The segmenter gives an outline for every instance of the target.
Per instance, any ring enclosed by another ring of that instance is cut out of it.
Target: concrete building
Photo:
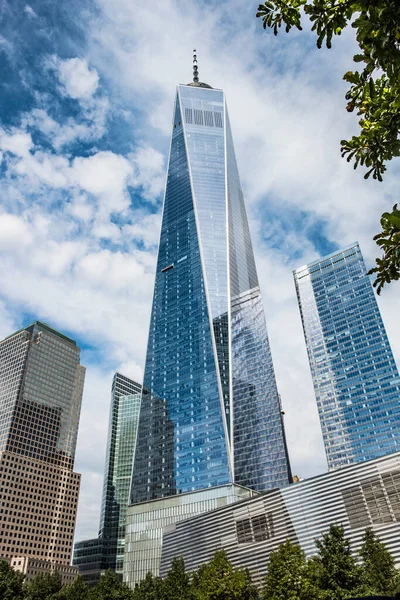
[[[73,471],[77,435],[84,381],[85,369],[80,364],[80,350],[74,341],[43,323],[37,322],[0,341],[0,556],[19,562],[24,558],[61,566],[70,566],[80,483],[80,475]]]
[[[51,574],[56,571],[60,574],[62,585],[71,585],[79,574],[78,568],[70,565],[65,565],[35,558],[31,558],[27,556],[16,556],[11,559],[10,564],[14,570],[21,572],[25,575],[25,581],[30,581],[33,577],[39,573],[47,573]]]
[[[211,559],[216,549],[223,548],[234,566],[248,568],[255,583],[260,585],[265,577],[270,553],[278,548],[281,543],[288,539],[302,547],[308,558],[316,552],[315,540],[329,529],[330,524],[343,524],[346,536],[351,540],[355,552],[359,548],[366,527],[372,527],[381,541],[385,543],[400,568],[400,452],[346,467],[305,480],[284,488],[273,490],[254,498],[233,504],[166,526],[164,530],[160,568],[160,576],[165,576],[175,557],[183,557],[187,571],[192,571]]]

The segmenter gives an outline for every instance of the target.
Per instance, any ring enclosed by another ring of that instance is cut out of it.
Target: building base
[[[175,557],[184,557],[186,571],[192,572],[211,559],[217,549],[223,548],[234,567],[248,568],[254,583],[261,587],[267,573],[269,555],[288,539],[301,546],[308,558],[317,553],[315,540],[328,531],[331,524],[343,525],[346,537],[351,541],[354,554],[358,554],[366,528],[371,527],[393,556],[396,567],[400,567],[400,451],[387,456],[356,464],[311,478],[277,490],[273,490],[259,497],[221,508],[210,513],[195,516],[177,523],[164,532],[160,572],[162,578],[166,575]]]
[[[62,585],[71,585],[79,574],[78,568],[74,566],[61,564],[53,562],[25,556],[14,556],[9,559],[10,564],[13,569],[22,573],[25,575],[25,581],[30,581],[33,577],[39,573],[46,573],[51,574],[56,571],[60,574]]]
[[[230,484],[228,485],[215,487],[140,503],[128,507],[127,513],[124,564],[123,569],[123,581],[132,588],[144,578],[149,571],[155,576],[159,575],[164,530],[182,520],[243,500],[259,495],[258,493],[239,485]]]

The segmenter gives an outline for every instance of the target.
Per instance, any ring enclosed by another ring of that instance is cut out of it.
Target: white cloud
[[[29,151],[32,149],[33,145],[32,139],[30,134],[23,131],[13,130],[9,133],[6,133],[4,130],[0,129],[0,148],[5,152],[9,152],[14,155],[21,157],[25,157],[29,156]]]
[[[77,57],[65,60],[57,59],[56,62],[58,68],[60,80],[64,87],[67,94],[72,98],[82,100],[86,100],[92,97],[96,91],[99,83],[99,77],[96,70],[90,69],[86,60]]]
[[[34,10],[30,5],[26,4],[24,8],[24,11],[28,16],[36,18],[37,16],[36,12]]]
[[[128,160],[122,156],[108,151],[103,151],[88,157],[77,157],[73,160],[71,174],[71,179],[85,191],[96,196],[99,200],[99,207],[100,213],[109,214],[113,212],[120,212],[129,207],[130,200],[126,190],[127,181],[132,174],[132,167]]]
[[[129,156],[134,168],[134,172],[132,178],[132,186],[143,188],[143,193],[146,198],[155,201],[164,189],[166,175],[165,172],[165,162],[164,155],[147,144],[146,146],[138,147]]]
[[[54,188],[64,188],[68,186],[69,182],[69,162],[67,158],[41,151],[38,151],[31,155],[21,156],[21,160],[14,162],[13,169],[16,174],[26,176],[31,183],[39,185],[44,184]]]
[[[0,251],[7,252],[11,250],[18,251],[20,248],[30,244],[32,240],[32,237],[28,227],[22,218],[18,216],[0,212]]]

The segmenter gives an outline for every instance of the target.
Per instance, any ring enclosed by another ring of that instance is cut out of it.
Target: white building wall
[[[128,507],[127,516],[123,576],[123,580],[132,588],[145,577],[150,570],[154,576],[159,575],[159,570],[164,530],[177,522],[205,512],[214,510],[247,498],[256,495],[256,492],[237,485],[227,485],[202,490],[195,492],[173,496],[141,503]]]
[[[400,567],[400,452],[390,455],[330,472],[236,504],[177,523],[164,533],[160,571],[161,576],[165,576],[174,557],[183,556],[187,570],[192,571],[211,559],[216,549],[223,547],[235,567],[248,567],[255,583],[261,584],[266,574],[270,553],[288,538],[302,547],[308,557],[315,553],[315,538],[319,538],[334,523],[344,525],[345,535],[351,540],[354,550],[358,551],[366,527],[372,527],[381,541],[385,543],[396,561],[396,565]]]

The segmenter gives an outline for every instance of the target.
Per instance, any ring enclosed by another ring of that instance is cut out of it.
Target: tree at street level
[[[270,554],[267,574],[264,585],[262,595],[262,600],[322,600],[322,596],[309,577],[310,569],[306,559],[305,554],[298,544],[294,544],[288,540],[281,544],[278,549]]]
[[[354,169],[360,165],[366,167],[365,178],[371,176],[381,182],[388,161],[400,154],[400,0],[266,0],[258,9],[257,16],[262,18],[264,28],[270,27],[276,35],[283,24],[287,33],[294,27],[301,30],[302,11],[309,17],[317,37],[317,47],[321,48],[324,43],[331,48],[333,35],[340,35],[343,29],[350,24],[355,29],[359,52],[352,58],[360,69],[346,72],[342,78],[351,85],[346,94],[348,112],[358,111],[360,129],[359,134],[341,142],[341,152],[348,162],[353,161]],[[377,266],[369,272],[378,272],[376,283],[379,293],[385,283],[400,279],[400,244],[399,211],[394,210],[390,213],[385,213],[381,219],[392,220],[397,233],[391,240],[391,253],[384,248],[384,258],[376,260]]]
[[[360,550],[360,555],[363,562],[364,576],[365,584],[372,593],[384,595],[391,595],[400,590],[400,577],[399,573],[395,567],[395,562],[392,556],[385,546],[378,538],[372,528],[367,528],[363,537],[363,544]]]

